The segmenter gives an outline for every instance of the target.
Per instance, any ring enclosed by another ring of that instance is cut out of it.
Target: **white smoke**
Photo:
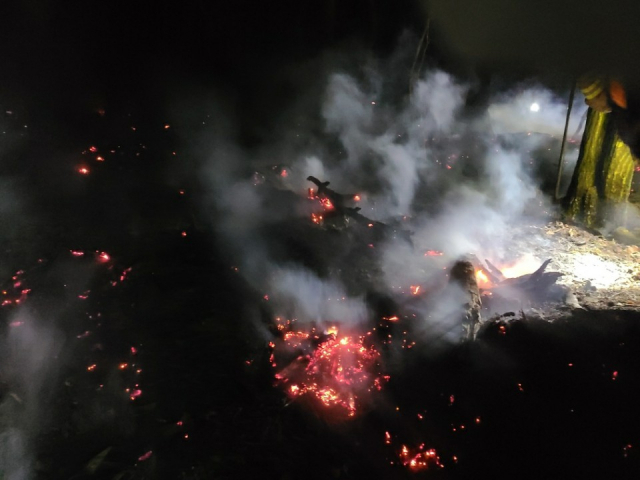
[[[324,100],[319,112],[308,112],[321,117],[323,132],[297,132],[295,136],[307,136],[313,148],[292,149],[289,133],[282,133],[282,145],[277,141],[255,156],[217,140],[206,172],[214,189],[214,201],[221,217],[216,220],[218,231],[239,260],[241,273],[254,289],[271,297],[271,305],[286,311],[291,317],[319,323],[339,320],[360,324],[367,315],[365,303],[360,297],[350,298],[345,287],[335,275],[321,276],[311,268],[275,257],[269,229],[285,220],[306,216],[283,192],[300,197],[312,185],[305,179],[310,175],[331,183],[331,187],[343,194],[361,193],[360,212],[370,219],[389,223],[398,221],[412,232],[413,245],[396,241],[375,245],[386,287],[391,291],[406,291],[410,285],[424,284],[440,277],[453,260],[470,253],[500,261],[506,254],[505,242],[511,226],[518,222],[548,215],[552,204],[540,190],[533,174],[538,150],[551,152],[563,134],[567,105],[565,99],[540,86],[524,88],[518,86],[493,98],[484,114],[468,119],[464,107],[469,85],[444,72],[430,69],[413,87],[411,94],[390,91],[398,86],[385,83],[385,71],[368,65],[356,75],[345,70],[327,73]],[[254,182],[238,174],[237,164],[253,164],[264,173],[267,158],[278,158],[272,164],[286,165],[286,175],[270,177],[284,207]],[[445,323],[455,315],[438,315],[459,306],[432,305],[423,317]],[[583,107],[577,101],[569,130],[578,130]],[[442,257],[424,257],[427,250],[442,251]],[[331,141],[340,148],[328,148]]]
[[[52,419],[47,416],[58,370],[57,360],[62,344],[59,333],[54,329],[39,322],[25,311],[19,311],[9,319],[8,332],[0,344],[2,352],[1,375],[9,390],[0,407],[0,473],[5,480],[27,480],[34,477],[32,469],[35,462],[35,443],[37,435],[43,431],[45,425]]]

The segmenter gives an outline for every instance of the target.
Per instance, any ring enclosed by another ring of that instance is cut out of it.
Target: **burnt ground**
[[[59,137],[43,131],[24,136],[20,119],[7,119],[14,146],[4,152],[3,174],[16,206],[2,210],[2,280],[7,302],[0,310],[0,426],[2,478],[17,478],[15,469],[26,468],[41,479],[188,479],[467,478],[636,478],[640,470],[640,314],[630,300],[605,299],[612,291],[588,285],[579,299],[585,309],[558,308],[552,322],[529,310],[487,323],[474,344],[445,343],[422,336],[412,350],[382,351],[391,378],[377,397],[351,421],[330,422],[319,408],[290,400],[274,385],[266,342],[247,319],[255,310],[268,311],[261,293],[252,290],[233,269],[199,206],[199,183],[190,176],[175,175],[173,151],[187,164],[193,160],[180,151],[180,142],[160,123],[147,122],[142,137],[130,129],[130,119],[123,114],[113,120],[90,117],[78,138]],[[399,463],[402,444],[413,448],[422,443],[438,452],[428,469],[416,473]],[[587,231],[552,223],[537,233],[564,240],[589,238],[580,247],[593,248]],[[612,259],[635,261],[635,250],[611,242]],[[322,234],[305,218],[294,232],[317,239]],[[314,268],[322,268],[297,241],[299,260]],[[26,168],[44,155],[53,160],[41,170]],[[77,165],[88,163],[91,175],[78,175]],[[326,236],[344,244],[334,231]],[[75,257],[69,250],[85,252]]]

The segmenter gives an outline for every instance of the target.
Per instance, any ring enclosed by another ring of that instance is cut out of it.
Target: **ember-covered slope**
[[[637,250],[562,224],[513,228],[503,233],[512,258],[529,251],[540,257],[530,273],[547,257],[587,310],[555,309],[514,311],[484,325],[477,341],[462,346],[429,329],[432,319],[420,313],[438,297],[439,280],[446,280],[447,252],[415,248],[403,237],[389,239],[389,229],[363,222],[314,223],[304,208],[321,206],[302,191],[278,190],[269,185],[250,185],[269,201],[263,206],[278,213],[256,231],[262,236],[264,249],[278,265],[293,265],[345,284],[346,296],[364,300],[367,325],[336,325],[337,333],[326,331],[321,323],[308,344],[285,351],[274,368],[268,342],[287,336],[273,325],[281,301],[276,293],[259,290],[222,246],[226,227],[219,210],[204,208],[200,180],[187,167],[195,164],[175,133],[183,129],[209,136],[209,126],[179,125],[110,110],[86,113],[86,129],[64,136],[55,126],[24,135],[20,112],[6,115],[14,144],[7,150],[2,172],[19,201],[2,211],[2,304],[0,311],[0,449],[5,478],[22,469],[41,479],[246,478],[292,479],[363,478],[468,478],[474,476],[548,478],[626,478],[640,468],[638,396],[640,325],[634,298]],[[320,397],[293,395],[276,377],[290,363],[300,371],[318,364],[320,370],[294,377],[295,385],[330,374],[335,389],[360,381],[355,415],[346,396],[347,415],[331,417]],[[440,272],[433,281],[386,288],[378,252],[386,241],[395,248],[415,249],[421,268]],[[587,263],[588,278],[576,266],[585,255],[617,274],[610,284]],[[300,322],[301,339],[311,325]],[[39,163],[49,153],[52,162]]]
[[[406,350],[380,341],[380,374],[389,377],[353,418],[328,419],[322,405],[294,400],[277,384],[269,359],[268,336],[255,327],[271,321],[269,302],[240,276],[234,263],[217,249],[218,235],[201,216],[193,218],[192,188],[145,179],[147,158],[132,165],[146,149],[128,151],[127,144],[102,162],[94,158],[109,146],[84,142],[77,146],[77,157],[97,166],[87,178],[75,170],[75,162],[68,162],[68,181],[90,182],[47,207],[58,214],[61,229],[35,215],[32,219],[40,234],[5,238],[6,303],[0,311],[4,344],[0,387],[3,442],[28,424],[28,444],[35,478],[168,478],[466,478],[480,474],[500,478],[629,477],[640,468],[638,398],[640,319],[634,310],[593,309],[612,300],[618,308],[636,307],[632,296],[627,303],[613,296],[632,292],[636,250],[562,224],[511,230],[511,248],[551,257],[571,288],[580,289],[585,283],[569,262],[575,255],[590,254],[621,266],[617,283],[582,294],[581,303],[592,310],[553,310],[553,324],[537,317],[530,311],[504,316],[484,326],[476,342],[459,346],[420,336],[421,324],[409,315],[401,320],[388,316],[375,341],[389,333],[402,339],[405,326],[416,345]],[[277,254],[330,276],[336,273],[354,285],[354,295],[381,288],[375,255],[364,237],[315,225],[306,215],[267,227],[271,241],[297,247]],[[10,343],[27,339],[20,332],[35,332],[35,338],[54,338],[54,343],[23,343],[29,356],[42,349],[48,363],[46,379],[19,376],[24,364],[7,364],[13,357]],[[367,298],[373,312],[390,316],[402,295],[410,297],[409,311],[423,294],[413,286],[404,293],[376,291]],[[122,179],[155,196],[142,203],[112,203],[108,221],[98,215],[100,203],[115,200],[124,193],[113,189]],[[160,124],[146,143],[162,145],[167,130]],[[39,411],[36,423],[15,423],[28,411]],[[424,260],[441,259],[440,252],[431,252]],[[280,192],[291,205],[294,193]],[[299,195],[296,202],[316,202]],[[79,211],[62,207],[79,203]],[[45,200],[35,195],[32,204]]]

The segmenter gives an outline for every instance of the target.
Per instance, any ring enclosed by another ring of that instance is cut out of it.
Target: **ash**
[[[563,274],[558,283],[567,286],[574,294],[580,305],[587,309],[604,309],[608,308],[636,310],[640,309],[640,247],[623,245],[601,235],[595,234],[578,227],[560,222],[552,222],[545,225],[514,227],[510,239],[506,242],[508,251],[512,256],[516,257],[523,252],[529,252],[539,260],[552,259],[548,270],[561,272]]]

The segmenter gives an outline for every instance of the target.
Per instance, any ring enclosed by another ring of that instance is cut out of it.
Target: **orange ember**
[[[285,390],[291,398],[306,397],[322,406],[350,417],[355,416],[363,396],[370,392],[380,390],[389,377],[380,374],[380,353],[372,346],[364,345],[364,337],[355,338],[351,336],[337,336],[337,327],[331,327],[322,337],[318,334],[299,331],[288,331],[284,334],[283,339],[287,350],[305,350],[307,354],[298,355],[289,365],[275,375],[279,384],[286,385]]]
[[[413,470],[423,470],[432,467],[443,467],[440,461],[435,449],[431,449],[425,450],[424,444],[420,444],[416,449],[409,449],[406,445],[402,445],[399,456],[403,465],[408,467]]]
[[[324,208],[328,210],[332,210],[334,207],[331,201],[327,198],[321,198],[320,201]]]

